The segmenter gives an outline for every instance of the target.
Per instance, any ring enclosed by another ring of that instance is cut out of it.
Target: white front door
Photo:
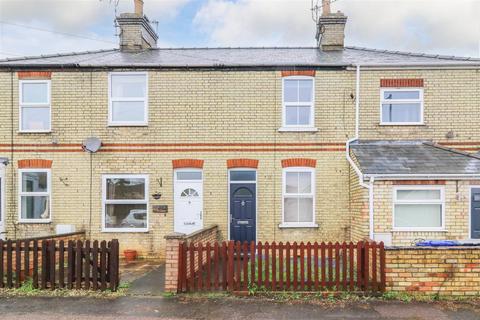
[[[5,207],[6,209],[5,202],[5,167],[4,165],[0,163],[0,239],[5,239],[5,226],[4,222],[5,216]]]
[[[179,169],[174,172],[174,231],[177,232],[188,234],[192,233],[203,228],[203,188],[202,171],[193,169]]]

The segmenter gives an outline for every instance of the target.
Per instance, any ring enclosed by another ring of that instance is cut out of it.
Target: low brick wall
[[[204,244],[208,242],[212,243],[218,240],[218,225],[213,225],[188,235],[180,233],[175,233],[165,236],[166,242],[166,256],[165,279],[165,291],[170,292],[177,292],[178,276],[179,247],[180,242],[186,242],[187,244],[200,242]]]
[[[386,249],[386,290],[390,291],[425,294],[430,295],[436,294],[446,296],[471,296],[480,294],[480,247],[391,247]]]

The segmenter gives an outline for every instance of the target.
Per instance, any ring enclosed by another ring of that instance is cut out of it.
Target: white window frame
[[[51,192],[52,188],[51,181],[51,169],[42,169],[30,168],[28,169],[19,169],[18,172],[18,218],[20,223],[50,223],[52,220],[52,199]],[[22,196],[48,196],[49,214],[49,219],[28,219],[22,218]],[[23,178],[23,173],[28,172],[47,172],[47,192],[22,192],[23,187],[22,182],[23,184],[22,176]]]
[[[107,174],[102,176],[102,232],[109,233],[144,233],[149,231],[149,218],[150,214],[149,207],[149,176],[144,174]],[[147,215],[146,228],[107,228],[105,224],[106,206],[108,204],[146,204]],[[106,200],[107,192],[107,179],[145,179],[145,200],[118,200],[120,199],[112,200]]]
[[[47,133],[51,132],[52,125],[51,96],[51,80],[19,80],[19,133]],[[49,129],[23,129],[22,123],[23,117],[23,108],[45,108],[48,107],[49,111]],[[23,103],[23,84],[27,84],[29,83],[43,83],[47,84],[47,103]]]
[[[319,226],[316,223],[316,211],[315,207],[316,193],[316,186],[315,182],[316,178],[315,173],[315,168],[307,167],[289,167],[283,169],[282,178],[282,206],[281,204],[282,212],[281,211],[282,219],[282,223],[278,226],[281,228],[315,228]],[[306,193],[298,194],[286,193],[286,174],[289,172],[307,172],[311,173],[311,193],[307,195],[312,197],[312,222],[285,222],[284,202],[286,196],[293,197],[305,197]]]
[[[315,132],[319,130],[315,126],[315,77],[305,76],[291,76],[287,77],[282,77],[282,94],[282,126],[278,131],[311,131]],[[312,80],[312,98],[311,102],[285,102],[284,96],[285,90],[285,81],[289,80]],[[306,125],[287,125],[286,120],[286,106],[310,106],[310,123]]]
[[[413,87],[406,88],[402,87],[403,88],[381,88],[380,93],[380,125],[384,125],[386,126],[393,125],[397,126],[406,125],[424,125],[424,93],[423,88]],[[382,104],[408,104],[410,103],[420,103],[420,122],[383,122],[383,109]],[[387,91],[394,91],[398,92],[409,91],[419,91],[419,99],[396,99],[390,100],[384,99],[384,93]]]
[[[148,79],[148,72],[110,72],[108,78],[108,93],[109,103],[108,122],[108,126],[148,126],[148,114],[149,110],[148,105]],[[121,76],[126,76],[133,75],[131,76],[145,75],[145,98],[112,98],[112,76],[116,75]],[[144,102],[144,121],[113,121],[113,102]]]
[[[423,231],[427,232],[432,231],[445,231],[445,190],[444,186],[418,185],[420,186],[398,186],[393,188],[392,215],[392,231]],[[442,223],[441,227],[395,227],[395,204],[441,204],[441,219]],[[397,190],[436,190],[440,191],[440,200],[397,200]]]

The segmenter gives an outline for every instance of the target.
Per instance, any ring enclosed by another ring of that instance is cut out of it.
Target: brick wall
[[[178,273],[179,251],[179,245],[182,241],[188,245],[199,243],[205,244],[208,243],[212,244],[218,240],[218,226],[212,225],[187,236],[183,234],[175,233],[165,236],[166,242],[166,250],[165,285],[165,291],[170,292],[176,292],[178,283]],[[197,260],[198,253],[195,251],[194,258],[195,265],[194,269],[198,271],[198,258]],[[190,256],[187,256],[187,264],[189,266]],[[206,260],[206,255],[204,255],[203,260]]]
[[[349,199],[351,217],[350,230],[350,240],[355,242],[363,240],[368,239],[369,235],[369,193],[368,189],[363,187],[359,185],[359,180],[358,176],[354,170],[350,167],[350,201]]]
[[[433,295],[434,294],[454,296],[477,296],[480,291],[480,248],[476,247],[455,247],[421,248],[416,247],[414,248],[386,248],[386,271],[387,291],[414,293]]]

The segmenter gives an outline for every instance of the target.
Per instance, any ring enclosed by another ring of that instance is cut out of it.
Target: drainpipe
[[[374,231],[373,233],[374,227],[374,179],[372,176],[370,179],[369,184],[364,183],[364,176],[356,164],[350,156],[350,144],[355,141],[359,139],[360,113],[360,66],[358,63],[356,66],[356,70],[355,107],[355,136],[351,139],[346,142],[346,156],[349,163],[354,170],[358,177],[360,186],[368,189],[369,193],[369,238],[373,239]]]
[[[369,238],[374,241],[374,182],[375,178],[371,176],[369,183]]]

